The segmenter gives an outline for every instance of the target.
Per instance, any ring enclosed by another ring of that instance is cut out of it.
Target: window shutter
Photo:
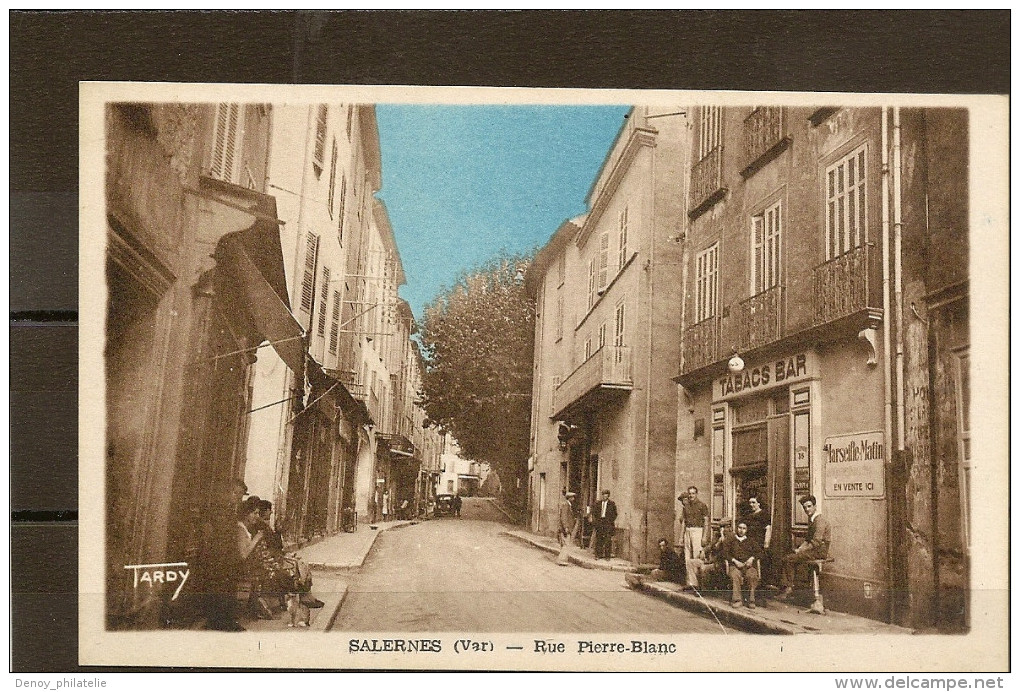
[[[335,138],[332,143],[331,161],[328,196],[328,208],[331,219],[334,214],[335,190],[335,184],[338,154],[338,150]]]
[[[232,103],[222,103],[217,105],[217,110],[214,125],[212,150],[209,171],[211,177],[230,182],[234,182],[236,165],[238,156],[238,142],[240,133],[241,117],[241,109],[240,104]]]
[[[600,237],[599,256],[598,289],[600,293],[604,291],[608,283],[608,267],[609,245],[609,232],[603,232]]]
[[[340,196],[338,214],[338,241],[341,246],[343,245],[344,219],[346,196],[346,177],[342,174],[341,181]]]
[[[614,345],[620,347],[624,345],[625,311],[625,307],[624,303],[620,303],[616,308],[615,321]]]
[[[589,309],[595,304],[596,286],[597,277],[596,264],[596,258],[592,257],[589,262],[588,302],[588,307]]]
[[[305,261],[302,280],[301,301],[300,305],[302,311],[310,313],[312,308],[314,293],[315,271],[317,260],[318,243],[319,239],[317,235],[313,233],[309,233],[306,239]]]
[[[622,270],[628,258],[627,252],[628,232],[628,210],[625,206],[620,215],[619,242],[619,248],[618,267]]]
[[[337,353],[339,334],[339,325],[341,309],[340,291],[333,291],[333,303],[331,324],[330,333],[329,349],[330,353],[335,354]]]
[[[327,105],[319,105],[318,107],[313,165],[317,174],[321,173],[323,166],[326,136],[328,109]]]
[[[330,268],[324,266],[322,270],[322,283],[320,295],[320,303],[318,311],[317,332],[318,336],[325,336],[326,319],[328,303],[330,276]]]

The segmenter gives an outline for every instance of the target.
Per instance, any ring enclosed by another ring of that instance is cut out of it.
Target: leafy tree
[[[456,438],[465,457],[489,463],[501,478],[506,502],[517,507],[522,506],[526,495],[527,461],[529,450],[534,333],[534,304],[524,290],[522,275],[532,259],[531,255],[511,255],[504,253],[459,276],[452,288],[446,289],[427,306],[420,334],[422,349],[427,365],[424,380],[424,406],[429,418]]]

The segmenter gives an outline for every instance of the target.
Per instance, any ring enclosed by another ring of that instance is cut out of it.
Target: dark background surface
[[[155,12],[74,12],[10,12],[11,396],[11,670],[20,672],[95,671],[77,666],[77,300],[78,80],[437,85],[950,93],[1009,93],[1009,11],[923,12],[535,11]]]

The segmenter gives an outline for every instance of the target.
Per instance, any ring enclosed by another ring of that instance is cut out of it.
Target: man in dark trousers
[[[831,539],[831,526],[827,520],[823,518],[817,508],[817,499],[813,496],[807,496],[800,499],[800,503],[809,519],[809,525],[805,539],[793,552],[783,557],[782,561],[781,584],[784,588],[778,597],[782,599],[789,599],[793,593],[795,570],[798,565],[817,560],[827,558]]]
[[[659,567],[651,572],[652,578],[661,581],[670,581],[681,585],[687,590],[686,562],[673,550],[666,538],[661,538],[658,543],[660,554]]]
[[[739,608],[744,601],[742,591],[745,583],[749,589],[747,604],[749,608],[755,609],[758,601],[756,591],[760,577],[760,563],[763,552],[762,547],[753,539],[748,536],[748,526],[746,520],[741,519],[736,524],[735,533],[728,536],[724,541],[723,550],[728,574],[731,580],[732,591],[731,606]]]
[[[594,551],[596,559],[611,559],[612,537],[615,531],[615,520],[617,516],[617,509],[615,504],[610,498],[610,490],[602,490],[602,500],[595,504],[593,512],[593,522],[595,535],[594,544]]]

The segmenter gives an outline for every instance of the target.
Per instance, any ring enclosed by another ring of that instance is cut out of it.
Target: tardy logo
[[[180,581],[170,600],[176,600],[190,574],[187,562],[177,562],[175,563],[163,563],[128,565],[123,568],[133,570],[133,588],[137,589],[141,583],[158,584],[168,584]]]

